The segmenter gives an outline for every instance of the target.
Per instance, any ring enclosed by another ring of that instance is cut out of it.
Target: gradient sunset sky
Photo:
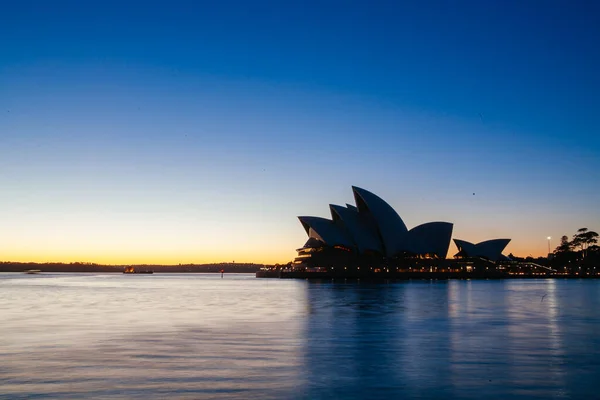
[[[351,184],[373,191],[393,206],[410,228],[428,221],[454,222],[453,237],[475,242],[498,237],[513,238],[504,254],[545,256],[550,235],[553,249],[562,234],[572,235],[581,226],[600,231],[600,2],[590,1],[269,1],[56,1],[4,1],[0,15],[0,260],[121,263],[288,262],[307,239],[296,215],[329,216],[328,204],[353,203]],[[449,257],[457,251],[452,243]]]

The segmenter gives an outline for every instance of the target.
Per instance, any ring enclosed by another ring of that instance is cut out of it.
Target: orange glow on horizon
[[[36,252],[30,251],[22,253],[14,251],[3,251],[0,261],[11,262],[64,263],[79,262],[109,265],[144,264],[169,265],[188,264],[213,264],[227,262],[265,264],[288,263],[296,257],[295,249],[301,245],[292,245],[282,251],[268,253],[259,250],[255,251],[209,252],[196,252],[188,251],[175,254],[152,252],[144,254],[137,254],[118,251],[108,254],[100,254],[90,251],[56,251]],[[503,252],[506,256],[511,253],[519,257],[526,257],[530,255],[534,257],[545,257],[547,252],[546,243],[536,246],[538,251],[533,251],[533,246],[511,242]],[[452,258],[457,251],[456,246],[452,242],[446,258]]]
[[[293,250],[285,253],[273,254],[260,256],[256,254],[246,254],[242,253],[226,254],[221,255],[217,254],[207,254],[203,256],[187,254],[175,255],[162,254],[150,255],[120,254],[102,255],[90,253],[86,254],[81,252],[66,252],[62,253],[56,252],[51,253],[21,254],[10,252],[3,252],[1,262],[20,262],[25,263],[29,262],[40,263],[63,263],[67,264],[76,262],[106,265],[149,264],[158,265],[198,264],[214,264],[226,262],[265,264],[287,263],[295,257],[295,251]]]

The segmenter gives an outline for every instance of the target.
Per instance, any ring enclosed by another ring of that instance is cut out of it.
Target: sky
[[[391,204],[410,228],[427,221],[454,222],[453,237],[474,242],[500,237],[512,239],[504,254],[541,256],[580,227],[600,231],[600,45],[600,3],[592,1],[197,1],[131,2],[125,1],[5,1],[0,19],[0,260],[123,263],[288,262],[307,239],[297,215],[329,216],[328,204],[353,203],[352,184],[374,192]],[[451,243],[449,257],[457,251]]]

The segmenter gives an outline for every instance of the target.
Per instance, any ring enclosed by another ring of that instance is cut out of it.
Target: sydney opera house
[[[430,260],[429,265],[441,265],[440,261],[447,258],[453,231],[453,224],[449,222],[427,222],[409,229],[396,211],[385,201],[371,192],[361,188],[352,186],[355,205],[329,205],[331,219],[307,216],[298,217],[309,239],[301,248],[297,249],[298,255],[291,267],[298,270],[304,269],[311,270],[340,268],[349,269],[362,269],[400,268],[414,266],[418,260]],[[492,263],[507,259],[502,252],[511,239],[496,239],[475,244],[463,240],[453,239],[458,250],[453,259],[482,259]]]

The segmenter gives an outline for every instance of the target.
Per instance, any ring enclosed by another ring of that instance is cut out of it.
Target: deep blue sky
[[[7,224],[0,236],[0,251],[15,259],[158,260],[181,262],[235,258],[253,261],[287,261],[304,241],[302,229],[293,216],[303,214],[327,215],[327,203],[351,202],[350,185],[355,184],[378,193],[396,208],[409,227],[434,219],[455,222],[454,237],[475,241],[501,236],[514,238],[507,251],[534,255],[546,252],[546,236],[569,235],[582,226],[600,230],[600,125],[598,114],[600,107],[600,3],[559,1],[297,2],[113,2],[16,1],[3,3],[0,18],[0,183],[5,188],[0,199],[0,216]]]

